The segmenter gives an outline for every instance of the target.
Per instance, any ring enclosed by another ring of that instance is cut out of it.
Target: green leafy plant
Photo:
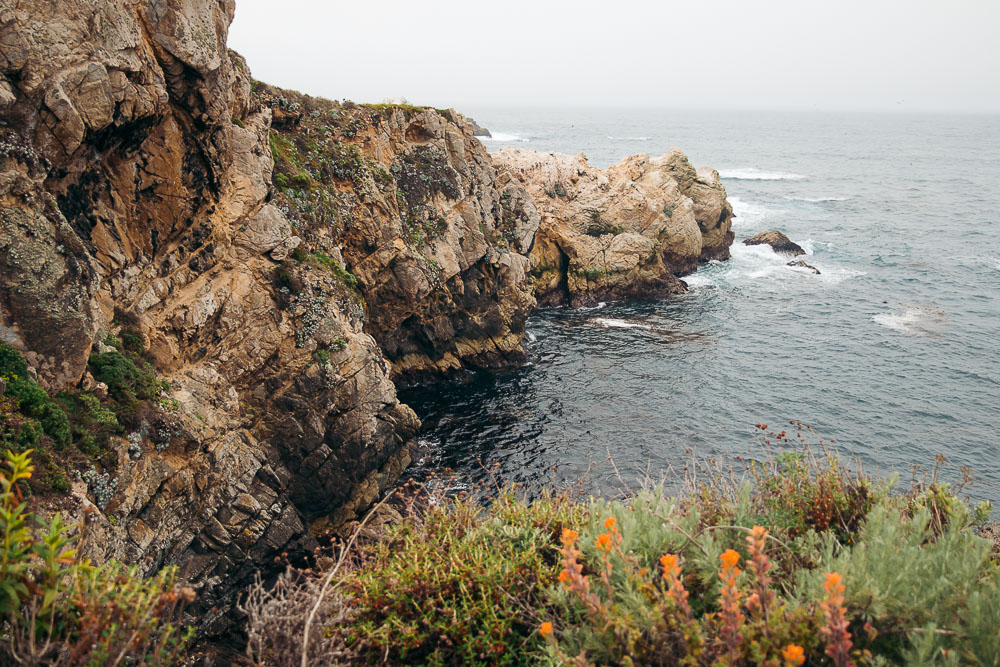
[[[30,479],[34,469],[28,452],[6,453],[6,472],[0,472],[0,617],[4,641],[0,643],[0,662],[7,664],[85,665],[112,665],[141,663],[166,664],[177,663],[194,630],[183,630],[177,623],[182,604],[193,600],[194,592],[175,585],[175,568],[166,568],[151,579],[142,579],[136,567],[128,568],[112,561],[100,567],[79,559],[71,544],[77,539],[58,513],[46,521],[29,511],[18,484]]]

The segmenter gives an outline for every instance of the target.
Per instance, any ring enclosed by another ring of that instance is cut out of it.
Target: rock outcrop
[[[681,292],[686,288],[677,277],[694,271],[700,261],[728,258],[733,236],[731,228],[732,210],[717,172],[711,169],[695,170],[680,151],[674,150],[659,159],[637,154],[603,171],[589,165],[584,155],[570,156],[506,148],[493,156],[496,167],[515,176],[534,198],[542,218],[531,254],[531,271],[538,301],[547,304],[568,302],[573,305],[588,305],[601,300],[652,297]]]
[[[368,308],[365,328],[375,339],[392,365],[394,379],[452,370],[465,366],[498,366],[522,360],[524,323],[535,304],[528,278],[528,253],[540,219],[526,189],[505,173],[498,175],[481,143],[473,137],[473,126],[457,112],[405,106],[340,104],[263,86],[258,93],[269,105],[295,113],[272,138],[276,162],[274,203],[288,214],[305,243],[287,267],[321,261],[350,277]]]
[[[763,232],[743,240],[743,244],[748,245],[768,245],[776,252],[792,256],[805,255],[805,251],[781,232],[776,230]]]
[[[472,131],[475,137],[482,137],[491,138],[492,134],[490,130],[478,124],[475,120],[471,118],[467,118],[468,122],[472,127]]]
[[[225,48],[233,0],[69,0],[57,3],[35,0],[0,4],[0,119],[0,340],[20,349],[49,391],[88,387],[88,360],[105,336],[128,327],[148,342],[146,354],[168,386],[161,414],[149,414],[149,427],[93,462],[97,473],[74,484],[78,508],[99,504],[82,549],[87,556],[141,563],[146,572],[177,563],[199,588],[199,606],[224,608],[238,587],[281,552],[306,553],[315,543],[306,526],[315,519],[345,521],[395,479],[408,460],[405,445],[419,426],[413,411],[397,402],[388,364],[375,340],[364,329],[367,316],[360,296],[324,266],[304,266],[296,274],[296,294],[283,293],[276,272],[301,241],[282,211],[269,203],[272,163],[268,140],[272,111],[253,96],[246,63]]]
[[[820,270],[813,266],[808,264],[801,260],[787,262],[787,266],[797,268],[801,268],[806,269],[817,275],[821,274]]]

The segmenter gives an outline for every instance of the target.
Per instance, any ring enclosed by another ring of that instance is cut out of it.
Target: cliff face
[[[397,402],[387,363],[374,339],[364,331],[365,313],[358,295],[337,272],[319,264],[300,268],[296,295],[283,294],[274,275],[280,261],[301,242],[280,210],[268,202],[273,158],[267,141],[272,112],[253,97],[246,65],[225,47],[233,1],[179,0],[140,2],[93,0],[38,1],[0,4],[0,101],[5,128],[0,149],[0,339],[23,352],[47,390],[86,391],[95,385],[87,366],[92,353],[105,351],[104,336],[127,327],[147,342],[146,356],[169,386],[158,410],[143,416],[142,427],[93,462],[97,474],[73,484],[78,508],[95,500],[102,506],[89,527],[84,553],[142,563],[149,572],[169,563],[181,564],[201,587],[200,605],[211,608],[277,554],[312,548],[306,522],[335,512],[341,522],[393,481],[407,461],[404,445],[419,425],[413,412]]]
[[[684,285],[677,277],[694,271],[699,263],[712,259],[727,259],[733,238],[731,227],[732,210],[717,172],[707,167],[696,171],[678,149],[658,159],[643,155],[632,156],[604,171],[588,165],[584,155],[572,156],[506,148],[493,156],[495,164],[521,181],[535,200],[542,217],[531,255],[531,272],[539,302],[587,305],[602,300],[660,296],[684,291]]]
[[[713,173],[695,174],[682,156],[632,158],[602,175],[579,159],[544,160],[509,154],[495,163],[473,136],[475,127],[456,112],[403,106],[336,104],[252,82],[244,60],[225,48],[234,0],[0,0],[0,344],[0,363],[17,350],[53,397],[43,410],[67,410],[69,426],[49,423],[35,457],[46,465],[50,488],[72,490],[55,504],[89,521],[81,548],[87,556],[142,563],[146,572],[177,563],[199,590],[199,607],[226,610],[238,589],[280,554],[303,555],[316,546],[315,533],[348,523],[396,479],[408,462],[407,444],[420,425],[414,413],[396,399],[394,380],[471,365],[493,366],[520,360],[525,319],[535,304],[534,290],[547,302],[642,295],[680,289],[674,274],[692,270],[698,260],[728,254],[730,208]],[[25,406],[0,400],[0,445],[25,435]]]
[[[289,215],[305,242],[289,263],[323,260],[352,275],[370,313],[364,328],[379,342],[397,377],[455,369],[465,365],[494,366],[521,359],[524,322],[535,304],[527,278],[527,254],[538,226],[538,213],[524,187],[506,174],[497,174],[482,144],[473,137],[474,126],[457,112],[403,106],[339,104],[262,86],[257,94],[282,117],[271,142],[277,162],[275,203]]]

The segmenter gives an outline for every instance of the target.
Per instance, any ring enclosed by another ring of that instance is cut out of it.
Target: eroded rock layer
[[[531,253],[531,271],[538,301],[549,304],[567,302],[573,305],[588,305],[601,300],[659,296],[684,291],[684,285],[677,277],[694,271],[700,261],[728,258],[733,236],[731,228],[732,209],[716,170],[705,168],[696,171],[680,151],[674,150],[659,159],[637,154],[603,171],[589,165],[584,155],[572,156],[506,148],[493,156],[496,167],[510,173],[523,183],[536,202],[542,220]]]
[[[233,1],[35,1],[0,4],[0,110],[4,126],[0,150],[0,341],[20,350],[50,392],[92,388],[87,366],[93,352],[107,352],[101,340],[126,328],[146,343],[144,353],[169,387],[158,408],[136,418],[143,426],[91,461],[77,451],[78,470],[69,471],[77,504],[94,510],[82,549],[88,556],[142,563],[146,572],[175,563],[200,587],[199,606],[225,608],[231,594],[280,553],[303,553],[315,545],[306,525],[317,518],[343,523],[393,481],[407,462],[406,444],[419,425],[413,412],[397,401],[388,363],[366,327],[363,297],[325,264],[299,266],[295,294],[281,291],[280,264],[302,242],[281,210],[269,202],[273,161],[268,139],[273,111],[251,94],[252,83],[243,60],[225,48]]]
[[[454,111],[402,106],[341,104],[263,86],[257,94],[283,117],[271,142],[277,164],[274,179],[277,193],[274,201],[292,220],[305,243],[285,264],[291,270],[308,263],[325,262],[347,275],[369,307],[365,329],[379,342],[397,377],[456,369],[464,365],[495,366],[521,360],[524,322],[535,303],[527,276],[527,258],[539,221],[534,203],[522,185],[507,174],[498,174],[481,143],[473,137],[474,126]]]

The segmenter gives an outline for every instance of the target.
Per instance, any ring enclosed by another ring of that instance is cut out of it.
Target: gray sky
[[[556,2],[515,0],[485,2],[473,0],[238,0],[229,45],[247,57],[256,79],[315,95],[368,103],[402,96],[412,103],[446,107],[602,106],[688,108],[953,111],[1000,112],[1000,0],[699,0],[640,2],[632,0]]]

